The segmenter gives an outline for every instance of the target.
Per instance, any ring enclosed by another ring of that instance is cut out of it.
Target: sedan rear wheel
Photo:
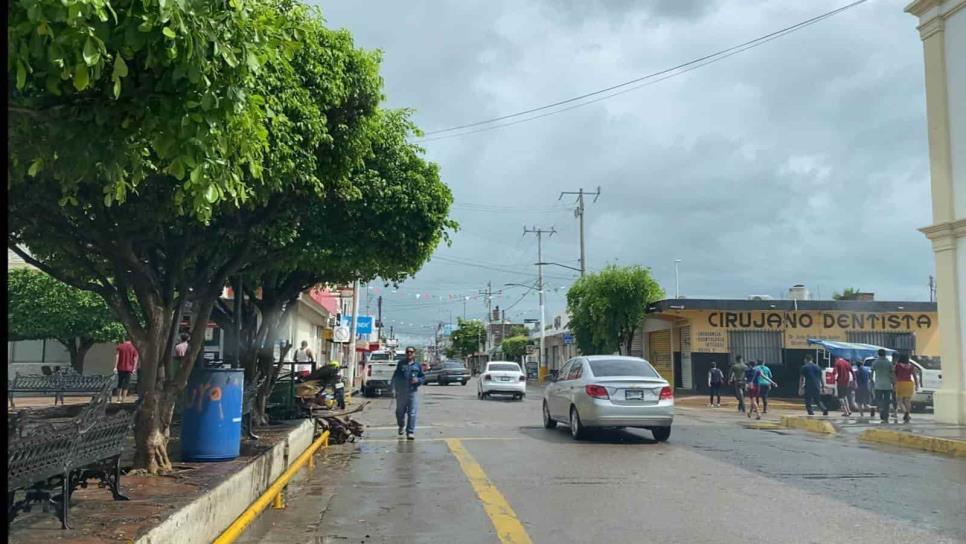
[[[655,440],[660,442],[664,442],[668,440],[671,432],[671,426],[665,427],[656,427],[651,429],[652,434]]]
[[[572,406],[570,413],[570,427],[571,435],[574,440],[580,440],[584,438],[586,431],[580,419],[579,414],[575,406]]]
[[[557,422],[551,418],[549,412],[547,403],[544,400],[543,407],[543,424],[546,429],[555,429]]]

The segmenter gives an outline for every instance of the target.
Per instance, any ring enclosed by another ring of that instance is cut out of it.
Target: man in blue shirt
[[[396,411],[396,416],[398,428],[398,435],[402,436],[404,429],[408,440],[414,440],[415,425],[417,412],[417,395],[418,387],[426,382],[421,364],[415,360],[415,348],[411,346],[406,348],[406,358],[399,361],[392,378],[392,385],[395,392],[397,406]]]
[[[857,361],[857,364],[855,372],[856,382],[855,399],[860,416],[863,416],[866,409],[869,409],[871,418],[872,412],[871,402],[872,392],[871,367],[863,365],[861,361]]]
[[[812,404],[816,404],[823,412],[823,415],[828,416],[828,410],[821,400],[822,378],[822,369],[815,363],[810,355],[806,355],[804,365],[801,369],[800,389],[803,393],[807,415],[814,415]]]

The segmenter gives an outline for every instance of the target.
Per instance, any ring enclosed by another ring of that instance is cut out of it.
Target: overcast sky
[[[934,268],[929,242],[917,229],[931,223],[922,56],[915,18],[902,12],[907,0],[873,0],[824,21],[708,66],[588,106],[501,129],[422,143],[456,197],[452,215],[462,224],[450,247],[439,248],[433,261],[397,292],[373,285],[370,294],[385,296],[384,317],[398,332],[431,334],[433,323],[463,315],[463,297],[476,295],[488,282],[505,293],[493,299],[514,319],[539,318],[537,296],[520,287],[502,288],[506,282],[533,283],[536,279],[536,238],[522,233],[524,225],[557,229],[544,243],[544,260],[577,267],[580,241],[571,196],[558,201],[559,192],[602,187],[599,201],[587,204],[586,231],[589,270],[611,263],[648,265],[670,297],[675,291],[674,260],[680,258],[680,294],[690,298],[743,298],[753,293],[781,297],[793,283],[803,283],[822,299],[847,286],[873,291],[879,300],[928,300],[927,281]],[[778,1],[720,0],[449,0],[325,1],[319,3],[330,26],[350,29],[360,47],[382,50],[387,106],[414,108],[416,121],[426,132],[507,114],[576,96],[673,66],[778,30],[846,4],[847,0]],[[576,272],[548,266],[548,319],[565,308],[565,291]],[[466,302],[467,317],[484,317],[484,302],[479,297]]]

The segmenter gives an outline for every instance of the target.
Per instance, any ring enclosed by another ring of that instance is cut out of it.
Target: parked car
[[[564,365],[544,390],[543,407],[544,428],[553,429],[558,422],[569,424],[571,435],[576,440],[583,438],[588,429],[637,427],[650,430],[656,440],[665,442],[669,438],[673,421],[673,391],[669,383],[645,359],[623,356],[585,356],[572,359]]]
[[[425,373],[426,383],[431,383],[435,382],[439,385],[446,385],[450,383],[458,382],[465,386],[470,378],[470,372],[460,363],[453,361],[447,361],[431,368]]]
[[[492,394],[511,395],[518,400],[526,397],[526,377],[518,363],[507,361],[492,361],[487,363],[478,383],[478,399],[489,398]]]
[[[378,351],[372,353],[367,363],[363,377],[362,394],[366,397],[371,397],[380,396],[386,393],[392,394],[391,380],[397,364],[397,358],[394,352],[390,351]]]

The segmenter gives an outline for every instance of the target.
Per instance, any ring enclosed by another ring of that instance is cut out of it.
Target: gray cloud
[[[902,2],[868,3],[822,23],[696,71],[589,106],[517,126],[423,144],[456,195],[454,215],[464,227],[438,255],[481,263],[513,271],[494,271],[435,260],[396,294],[385,293],[387,318],[398,320],[406,331],[421,333],[419,326],[463,314],[462,298],[486,285],[535,281],[536,240],[522,237],[522,225],[555,226],[559,232],[544,243],[545,259],[575,266],[578,253],[576,221],[558,191],[602,186],[603,196],[586,211],[590,269],[612,262],[649,265],[670,294],[674,289],[673,259],[680,257],[682,293],[689,296],[740,297],[753,293],[777,296],[793,283],[804,283],[828,298],[832,290],[852,286],[875,291],[880,299],[924,300],[933,264],[929,243],[916,229],[931,222],[921,49],[914,19],[902,12]],[[448,127],[559,100],[664,68],[772,31],[841,5],[839,0],[802,3],[748,2],[515,2],[322,2],[323,11],[332,26],[349,28],[362,47],[383,49],[387,103],[417,109],[417,122],[426,130]],[[516,318],[537,317],[536,296],[530,295],[510,311]],[[564,287],[575,274],[563,268],[547,268],[549,285]],[[563,290],[550,295],[548,316],[563,309]],[[516,287],[496,300],[505,308],[524,291]],[[482,318],[481,300],[467,302],[468,315]]]

